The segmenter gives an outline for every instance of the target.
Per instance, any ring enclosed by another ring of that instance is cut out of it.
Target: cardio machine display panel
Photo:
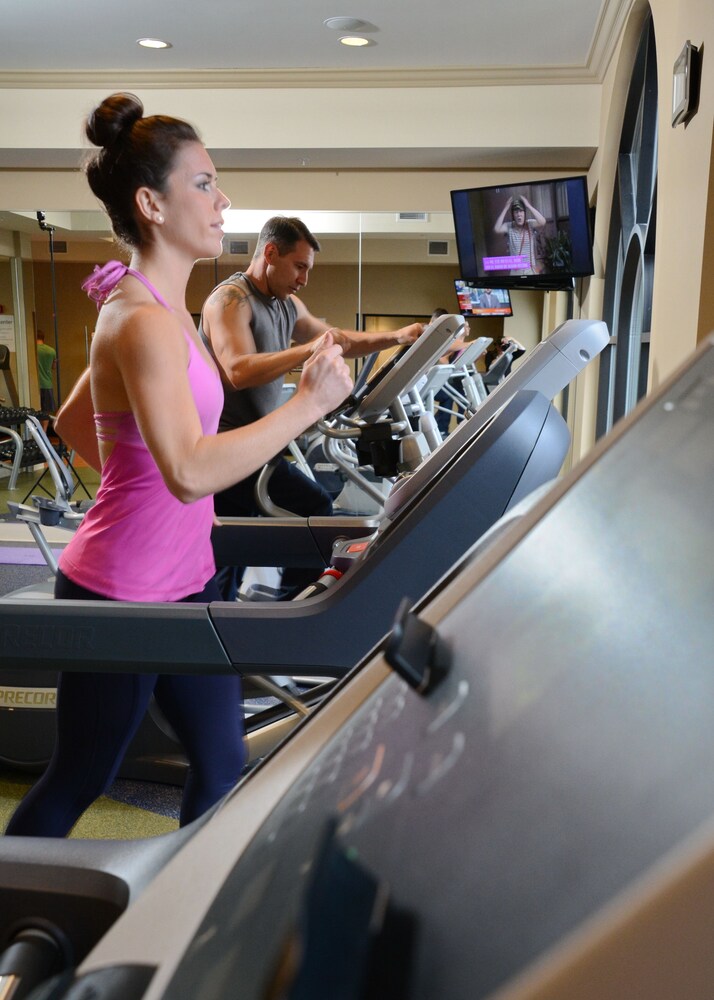
[[[420,337],[413,343],[395,351],[377,370],[373,370],[355,395],[353,404],[344,411],[348,414],[354,414],[363,419],[378,418],[393,403],[396,396],[408,391],[426,369],[438,360],[450,343],[465,330],[465,322],[462,317],[455,315],[444,315],[427,325]]]

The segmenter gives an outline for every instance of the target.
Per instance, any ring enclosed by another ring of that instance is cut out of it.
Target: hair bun
[[[106,147],[112,145],[122,134],[130,129],[143,115],[144,110],[142,102],[132,93],[116,93],[103,100],[88,117],[85,130],[88,138],[95,146]]]

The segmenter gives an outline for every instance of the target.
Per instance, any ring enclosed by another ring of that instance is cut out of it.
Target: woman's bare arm
[[[185,342],[175,317],[153,309],[138,309],[125,319],[119,332],[111,337],[108,347],[124,386],[128,404],[134,415],[140,431],[170,491],[183,502],[189,502],[224,489],[248,476],[285,448],[291,440],[339,404],[350,393],[352,382],[340,348],[327,338],[323,349],[315,352],[305,363],[297,392],[277,410],[253,424],[214,435],[204,435],[188,381]],[[104,347],[97,335],[93,349],[100,353]]]
[[[94,409],[91,395],[90,370],[88,367],[76,382],[69,395],[58,411],[54,421],[54,427],[58,435],[69,448],[75,451],[89,466],[97,471],[101,471],[101,462],[94,420]]]

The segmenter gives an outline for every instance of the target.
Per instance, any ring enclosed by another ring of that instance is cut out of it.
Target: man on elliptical
[[[300,218],[276,216],[268,220],[260,232],[253,257],[246,271],[233,274],[214,289],[204,304],[199,331],[222,371],[224,387],[224,406],[219,425],[219,432],[248,424],[275,410],[283,402],[282,389],[285,374],[302,365],[319,347],[328,329],[347,358],[361,357],[383,349],[412,343],[423,332],[423,324],[415,323],[391,332],[369,333],[338,329],[313,316],[297,295],[306,285],[320,244]],[[274,503],[301,516],[332,514],[332,500],[325,490],[282,457],[270,478],[270,495]],[[215,508],[217,516],[251,516],[259,513],[254,497],[254,488],[259,472],[215,496]],[[314,579],[314,571],[285,570],[282,581],[288,597]],[[234,600],[242,577],[242,568],[219,572],[219,580],[225,600]]]

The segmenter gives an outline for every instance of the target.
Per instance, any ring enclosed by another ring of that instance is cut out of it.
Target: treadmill
[[[714,464],[714,336],[508,531],[473,549],[415,607],[401,609],[392,631],[303,725],[208,817],[170,837],[129,845],[6,839],[0,844],[1,934],[9,942],[18,923],[56,936],[55,922],[76,954],[39,997],[139,1000],[251,1000],[332,997],[409,1000],[609,1000],[621,997],[709,999],[714,975],[711,929],[714,912],[714,650],[711,492]],[[82,916],[93,905],[102,915],[101,924],[82,934]]]
[[[47,688],[49,670],[94,670],[189,673],[237,671],[261,677],[283,675],[323,679],[328,686],[344,674],[388,631],[401,598],[425,593],[477,539],[522,498],[557,475],[570,444],[567,427],[544,393],[555,396],[608,341],[606,325],[598,321],[568,321],[533,351],[475,415],[458,427],[412,474],[399,481],[389,498],[384,521],[363,538],[352,536],[333,542],[342,531],[338,518],[240,519],[230,528],[222,527],[225,560],[234,564],[255,564],[245,557],[245,535],[290,529],[309,541],[324,566],[335,560],[346,569],[332,589],[308,601],[197,605],[130,604],[121,602],[0,601],[0,631],[4,686],[18,691]],[[15,766],[42,767],[53,747],[53,712],[42,708],[1,712],[0,759]],[[157,714],[144,721],[121,770],[124,776],[183,781],[185,757]],[[250,757],[261,757],[298,721],[292,707],[282,705],[247,723]],[[366,413],[377,419],[376,392],[383,401],[391,396],[384,377],[364,395]],[[408,377],[419,378],[415,367]]]

